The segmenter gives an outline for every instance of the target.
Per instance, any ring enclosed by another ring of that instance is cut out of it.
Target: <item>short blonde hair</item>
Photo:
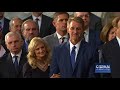
[[[48,46],[48,45],[42,38],[38,37],[34,37],[30,42],[29,46],[28,47],[28,52],[27,59],[28,57],[28,62],[33,69],[37,68],[36,64],[37,60],[36,59],[35,50],[38,45],[42,43],[42,45],[43,43],[46,49],[46,53],[47,51],[45,58],[46,56],[45,60],[49,63],[50,63],[51,57],[51,51],[49,47]]]
[[[84,22],[82,18],[78,17],[72,17],[68,19],[67,23],[67,27],[69,27],[70,23],[73,21],[80,23],[82,26],[83,30],[85,30],[84,26]]]

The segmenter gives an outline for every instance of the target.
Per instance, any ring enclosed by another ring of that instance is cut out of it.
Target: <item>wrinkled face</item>
[[[71,21],[71,22],[68,26],[67,30],[70,36],[70,41],[73,42],[75,41],[76,43],[80,41],[80,40],[83,36],[84,31],[82,25],[79,23],[75,21]]]
[[[57,28],[55,29],[59,32],[60,31],[66,31],[67,30],[67,26],[68,16],[65,14],[61,14],[53,21],[53,25]]]
[[[38,60],[41,60],[41,58],[44,58],[46,54],[46,49],[43,43],[42,43],[38,44],[38,45],[35,49],[35,54]]]
[[[85,27],[88,27],[89,25],[90,19],[89,12],[76,12],[76,17],[81,17],[83,19]]]
[[[21,50],[23,43],[21,39],[20,40],[19,36],[15,35],[11,36],[8,36],[7,39],[6,45],[10,52],[12,52],[14,54],[18,54]]]
[[[23,35],[26,40],[30,40],[35,37],[37,37],[39,32],[38,31],[37,25],[35,23],[31,22],[26,22],[24,25]]]
[[[113,40],[111,39],[115,38],[116,34],[115,35],[116,28],[112,28],[109,33],[108,36],[108,41]]]
[[[17,19],[12,22],[13,24],[10,31],[15,32],[17,31],[18,32],[21,34],[21,26],[23,22],[22,20]]]

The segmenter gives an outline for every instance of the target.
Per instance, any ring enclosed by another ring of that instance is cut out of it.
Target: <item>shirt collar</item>
[[[37,18],[41,21],[42,15],[38,17],[34,17],[36,16],[32,15],[34,22],[36,19]]]
[[[72,51],[72,47],[75,46],[76,46],[77,51],[78,51],[81,43],[81,41],[80,41],[75,45],[73,45],[69,40],[70,46],[70,51]]]
[[[68,38],[68,34],[67,34],[63,36],[62,36],[58,33],[56,32],[58,39],[62,39],[60,38],[63,37]]]
[[[89,28],[88,28],[84,31],[85,33],[86,34],[88,35],[89,33]]]
[[[11,53],[12,58],[14,56],[18,56],[20,58],[22,53],[22,49],[18,54],[14,55],[16,54]]]

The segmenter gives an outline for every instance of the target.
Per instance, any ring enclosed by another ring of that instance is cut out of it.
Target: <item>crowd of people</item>
[[[15,17],[10,20],[6,19],[4,15],[5,12],[0,12],[0,78],[120,78],[120,54],[119,56],[120,50],[120,16],[114,18],[111,22],[107,23],[103,26],[101,18],[97,16],[90,12],[76,12],[72,15],[66,12],[55,12],[52,18],[43,14],[43,12],[31,12],[31,16],[30,16],[23,20],[19,17]],[[107,73],[95,73],[96,64],[103,64],[101,63],[110,64],[111,72]]]

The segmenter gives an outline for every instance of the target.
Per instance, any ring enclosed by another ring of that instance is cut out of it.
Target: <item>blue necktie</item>
[[[18,59],[17,61],[18,56],[14,56],[15,60],[14,63],[15,69],[17,73],[19,72],[19,68]]]
[[[71,56],[71,61],[73,69],[74,69],[75,63],[75,58],[76,52],[75,51],[76,47],[74,46],[72,47]]]

